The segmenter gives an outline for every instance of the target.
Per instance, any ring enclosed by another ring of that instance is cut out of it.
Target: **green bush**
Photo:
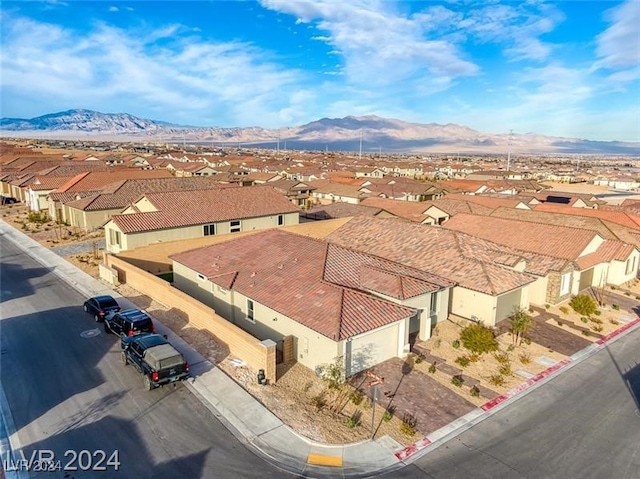
[[[570,305],[574,311],[581,315],[586,316],[590,316],[594,314],[597,309],[597,304],[591,296],[587,294],[580,294],[580,295],[573,297],[570,302]]]
[[[595,312],[594,310],[594,315],[599,316],[602,314],[601,310],[596,310]],[[640,297],[638,298],[636,299],[640,299]]]
[[[480,390],[477,385],[474,385],[474,386],[470,388],[470,392],[471,396],[475,397],[479,397],[480,395]]]
[[[610,324],[614,325],[618,325],[621,323],[617,320],[615,319],[611,319],[609,320]]]
[[[454,349],[458,349],[460,346],[460,340],[457,339],[452,342],[452,346]]]
[[[523,341],[526,345],[530,345],[532,341],[531,340],[530,338],[526,338],[526,336],[523,340]]]
[[[599,333],[603,331],[603,326],[598,324],[594,325],[593,324],[592,328],[594,331]]]
[[[469,357],[468,357],[464,355],[463,356],[459,356],[459,357],[455,359],[455,363],[456,363],[462,367],[464,368],[465,367],[469,365],[470,361]]]
[[[327,395],[323,392],[315,396],[311,399],[312,403],[316,408],[317,411],[319,411],[326,407],[328,403],[326,396]]]
[[[351,392],[349,397],[353,404],[357,406],[361,404],[364,398],[364,394],[359,391],[355,390]]]
[[[499,369],[499,373],[503,376],[510,376],[512,375],[512,371],[511,367],[509,363],[505,363],[507,364],[502,364]]]
[[[569,310],[566,306],[562,306],[560,307],[559,308],[560,312],[565,313],[563,314],[567,314],[569,311]]]
[[[515,350],[515,346],[514,344],[510,344],[507,348],[507,351],[510,352],[514,350]]]
[[[529,364],[531,361],[531,357],[529,353],[525,352],[524,352],[519,355],[519,359],[522,364]]]
[[[420,354],[417,354],[414,361],[415,361],[415,364],[419,364],[424,361],[424,355]]]
[[[584,323],[588,323],[589,322],[589,318],[588,317],[584,317],[584,316],[579,319]]]
[[[433,374],[434,373],[436,372],[436,364],[435,362],[431,364],[428,370],[428,372]]]
[[[417,419],[411,414],[405,412],[400,428],[401,432],[406,435],[410,437],[415,436],[416,432]]]
[[[464,378],[460,375],[456,375],[452,377],[451,382],[454,385],[458,387],[460,387],[462,386],[464,382]]]
[[[387,410],[383,413],[382,420],[385,422],[390,422],[393,417],[393,412],[389,410]]]
[[[352,415],[346,419],[346,423],[347,427],[351,428],[355,428],[361,424],[361,420],[362,414],[359,410],[355,412]]]
[[[620,306],[616,304],[612,304],[612,309],[617,310],[621,309],[620,308]]]
[[[498,343],[492,330],[480,324],[473,324],[464,328],[460,336],[463,346],[470,351],[479,354],[481,354],[498,350]]]
[[[470,362],[474,363],[480,360],[480,355],[476,353],[471,353],[468,357]]]

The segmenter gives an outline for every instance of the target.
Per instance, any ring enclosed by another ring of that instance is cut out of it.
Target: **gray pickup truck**
[[[145,389],[150,390],[156,387],[184,380],[190,377],[189,366],[182,355],[169,343],[165,337],[157,334],[143,334],[143,335],[123,337],[121,341],[122,355],[122,360],[125,365],[133,364],[138,371],[143,374],[143,382]]]

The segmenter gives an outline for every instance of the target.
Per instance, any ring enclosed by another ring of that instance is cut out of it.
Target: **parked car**
[[[90,298],[85,301],[83,307],[84,311],[92,315],[96,322],[102,322],[109,313],[114,312],[119,312],[121,308],[117,301],[111,295],[103,295]]]
[[[9,204],[14,204],[18,202],[17,198],[8,196],[1,195],[3,196],[0,196],[0,202],[2,205]]]
[[[105,316],[104,323],[104,329],[107,334],[114,333],[120,335],[121,337],[134,336],[141,334],[155,333],[155,327],[151,318],[147,313],[138,309],[127,309],[129,310],[120,311],[112,315]]]
[[[189,365],[182,355],[169,343],[165,337],[157,334],[147,334],[135,336],[126,336],[121,339],[121,346],[122,350],[121,357],[124,365],[133,364],[138,371],[143,374],[143,383],[146,390],[150,390],[162,385],[184,380],[190,377]]]

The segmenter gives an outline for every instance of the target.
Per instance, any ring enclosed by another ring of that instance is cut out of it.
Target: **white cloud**
[[[432,38],[421,20],[396,11],[392,2],[376,1],[361,1],[339,2],[323,0],[301,0],[294,2],[283,0],[262,0],[262,6],[295,16],[298,22],[307,23],[314,22],[317,29],[326,33],[312,37],[329,45],[342,56],[344,63],[344,75],[347,81],[353,84],[384,86],[407,82],[406,88],[414,89],[421,85],[428,90],[440,90],[443,85],[450,85],[455,78],[474,75],[479,71],[477,65],[466,59],[457,46],[450,41]]]
[[[86,105],[91,108],[103,111],[125,111],[142,116],[188,123],[215,124],[222,118],[231,125],[259,124],[266,127],[277,124],[285,117],[293,122],[295,114],[307,117],[303,103],[311,98],[296,93],[303,90],[304,78],[300,71],[282,70],[267,52],[243,43],[207,43],[193,35],[188,28],[180,25],[171,25],[153,30],[138,28],[129,32],[102,24],[96,25],[92,31],[82,33],[25,18],[14,18],[3,14],[3,54],[1,58],[3,100],[9,112],[12,104],[28,97],[31,104],[51,105],[43,113]]]
[[[108,9],[109,12],[118,12],[121,10],[116,6],[110,6]]]

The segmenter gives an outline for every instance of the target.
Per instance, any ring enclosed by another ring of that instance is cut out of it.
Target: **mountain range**
[[[0,135],[10,137],[141,142],[154,141],[168,143],[201,143],[221,145],[236,145],[301,150],[361,151],[370,154],[375,152],[398,153],[430,153],[521,154],[584,154],[640,156],[640,143],[613,141],[600,141],[546,136],[533,133],[519,134],[499,134],[483,133],[458,124],[413,123],[370,115],[357,117],[351,116],[335,119],[325,118],[299,126],[270,129],[258,127],[231,128],[215,127],[195,127],[139,118],[127,113],[101,113],[96,111],[76,109],[27,119],[17,118],[0,118]]]

